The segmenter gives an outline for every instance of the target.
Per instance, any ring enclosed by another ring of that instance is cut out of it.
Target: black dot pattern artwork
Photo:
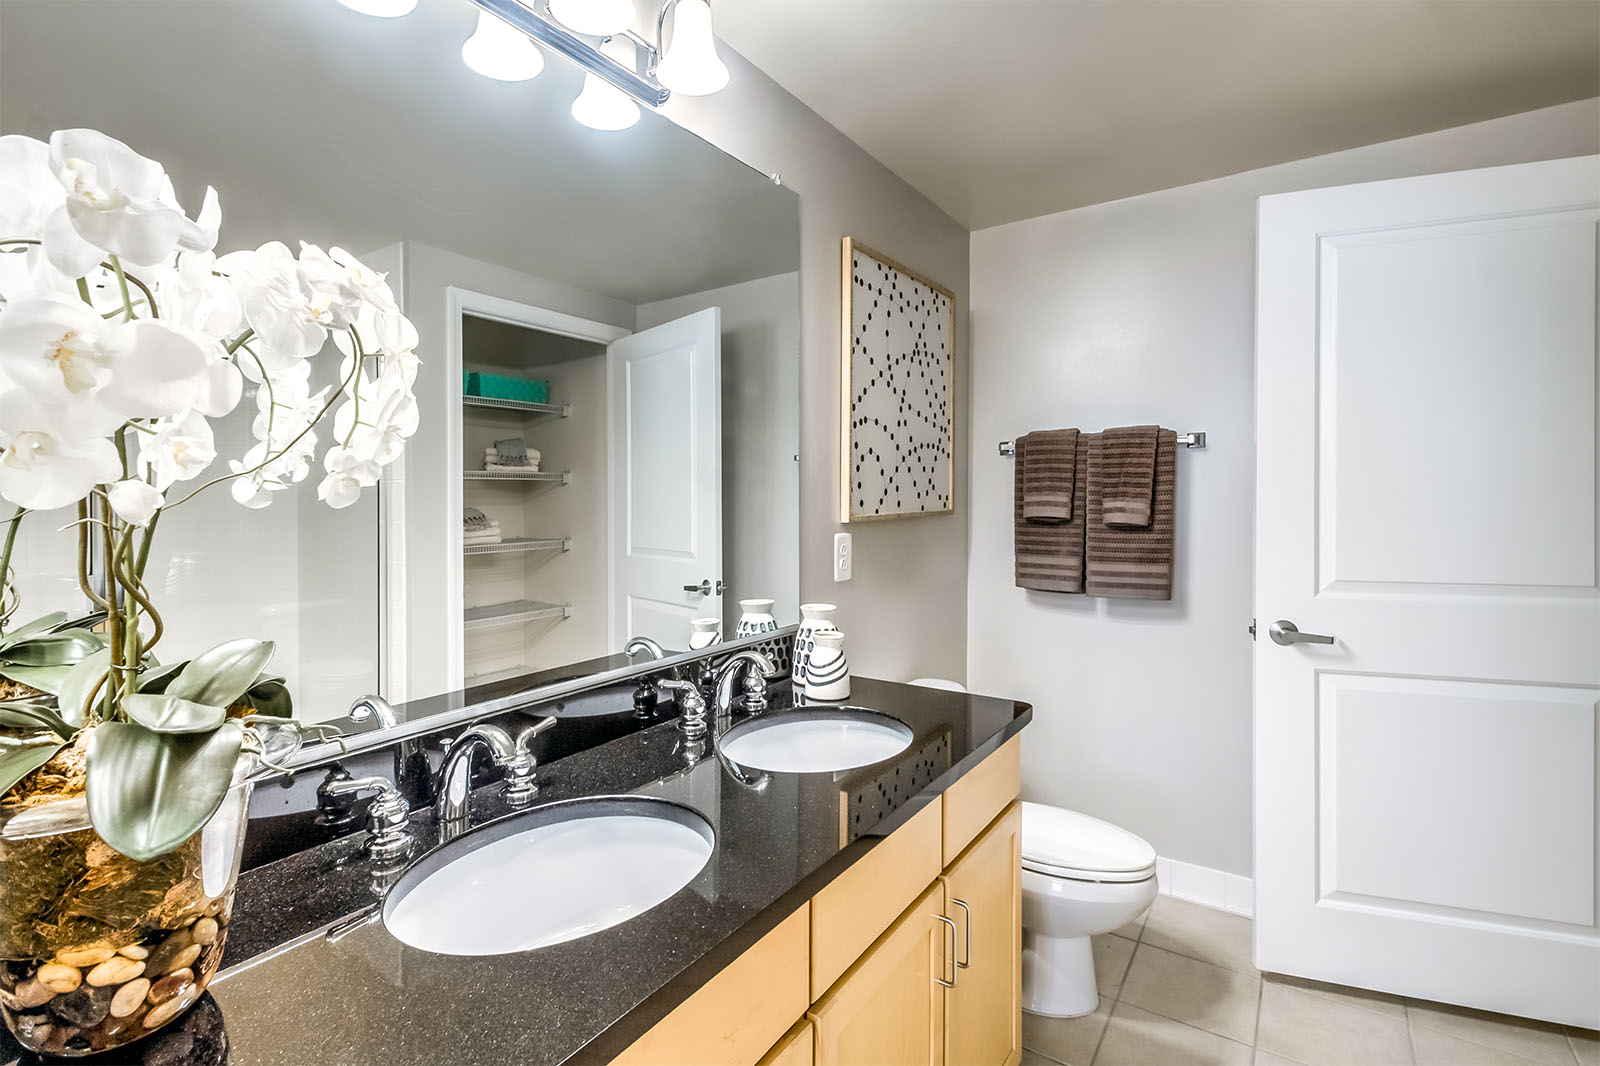
[[[851,254],[849,448],[845,469],[851,518],[945,512],[951,509],[954,323],[953,297],[855,247]]]

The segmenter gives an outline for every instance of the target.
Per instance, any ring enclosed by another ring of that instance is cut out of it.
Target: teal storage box
[[[549,403],[549,380],[532,379],[481,372],[464,372],[464,394],[471,396],[532,403]]]

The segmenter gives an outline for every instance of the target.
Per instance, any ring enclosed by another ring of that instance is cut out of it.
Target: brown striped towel
[[[1146,528],[1111,527],[1104,522],[1104,493],[1107,488],[1106,439],[1104,435],[1085,435],[1089,446],[1079,450],[1087,453],[1086,575],[1085,588],[1089,596],[1167,600],[1172,598],[1175,507],[1176,431],[1160,429],[1157,435],[1154,466],[1151,519]]]
[[[1072,519],[1076,461],[1079,431],[1074,429],[1037,431],[1027,434],[1016,445],[1017,470],[1022,471],[1023,517],[1030,522],[1063,523]],[[1022,461],[1025,441],[1026,463]]]
[[[1151,524],[1158,425],[1107,428],[1102,434],[1102,507],[1104,524],[1111,527],[1145,528]]]
[[[1088,435],[1081,435],[1076,446],[1073,467],[1073,496],[1070,520],[1046,522],[1028,521],[1024,516],[1024,483],[1034,433],[1015,441],[1014,524],[1015,584],[1021,588],[1064,593],[1082,593],[1087,481],[1087,449],[1082,445]]]

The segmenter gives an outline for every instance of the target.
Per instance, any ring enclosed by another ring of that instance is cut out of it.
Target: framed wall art
[[[843,240],[842,273],[841,519],[844,523],[951,513],[954,509],[954,452],[956,299],[949,289],[848,237]]]

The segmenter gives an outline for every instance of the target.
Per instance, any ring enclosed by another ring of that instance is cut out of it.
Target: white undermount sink
[[[720,737],[717,744],[725,757],[742,767],[773,772],[798,773],[830,772],[870,765],[892,758],[907,749],[914,738],[910,728],[896,718],[860,707],[809,707],[803,710],[765,714],[734,726]]]
[[[423,858],[397,881],[384,900],[383,921],[392,935],[410,946],[439,954],[474,956],[510,954],[573,940],[618,925],[667,900],[701,873],[713,851],[714,833],[705,819],[685,806],[646,797],[602,797],[549,804],[464,834]]]

